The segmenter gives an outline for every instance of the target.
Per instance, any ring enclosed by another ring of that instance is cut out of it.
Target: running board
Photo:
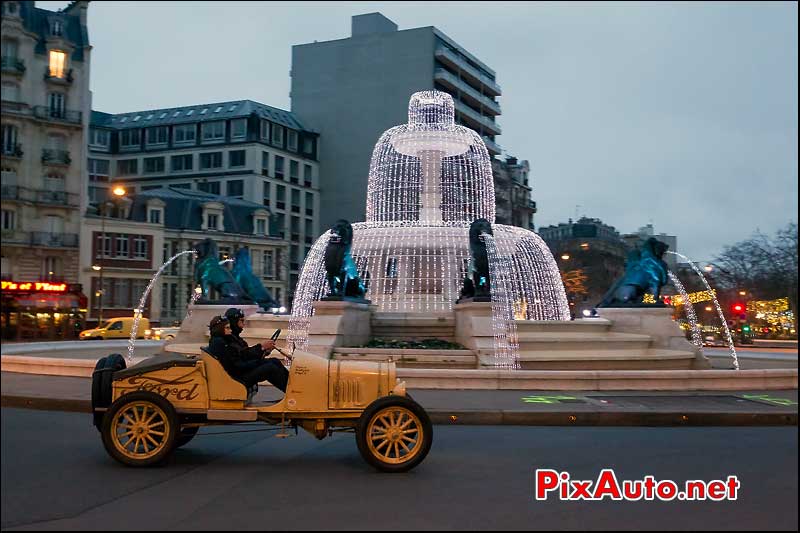
[[[207,410],[207,418],[210,420],[220,420],[243,421],[256,421],[257,419],[258,412],[254,410]]]

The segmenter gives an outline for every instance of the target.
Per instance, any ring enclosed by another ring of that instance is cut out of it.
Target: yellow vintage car
[[[188,443],[203,426],[258,422],[277,426],[281,431],[278,436],[288,435],[285,430],[302,428],[321,440],[336,431],[354,431],[358,448],[365,461],[381,471],[402,472],[413,468],[424,460],[432,445],[432,425],[425,410],[406,394],[404,382],[397,382],[395,363],[330,360],[304,351],[283,354],[292,360],[286,394],[281,400],[262,402],[254,401],[255,391],[230,377],[215,357],[204,351],[198,356],[171,354],[157,355],[127,369],[121,355],[116,354],[100,359],[95,368],[92,381],[92,400],[95,425],[100,431],[105,449],[115,459],[128,466],[147,466],[163,463],[175,449]]]

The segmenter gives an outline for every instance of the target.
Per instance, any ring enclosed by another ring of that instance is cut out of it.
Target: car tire
[[[160,395],[152,392],[138,391],[123,395],[114,402],[104,416],[101,433],[104,446],[111,457],[128,466],[139,467],[153,466],[163,463],[173,451],[179,431],[178,417],[172,404]],[[131,449],[130,442],[134,441]]]
[[[359,451],[366,462],[382,472],[406,472],[422,462],[430,450],[432,443],[432,425],[429,417],[424,408],[409,398],[401,396],[386,396],[376,400],[367,407],[359,419],[356,430],[356,440]]]
[[[92,375],[92,389],[91,393],[92,407],[94,418],[94,425],[101,431],[103,412],[97,412],[96,408],[106,408],[110,406],[112,402],[113,386],[113,374],[118,371],[126,368],[126,363],[123,357],[119,354],[112,354],[98,360]]]
[[[199,430],[198,425],[193,427],[185,427],[181,429],[176,439],[175,446],[174,444],[175,449],[179,448],[187,444],[195,437]]]

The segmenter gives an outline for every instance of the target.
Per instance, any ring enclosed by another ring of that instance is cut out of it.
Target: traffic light
[[[732,306],[732,310],[733,314],[737,314],[737,315],[742,313],[746,310],[744,304],[740,303],[734,303]]]
[[[742,331],[745,333],[749,333],[750,331],[750,326],[746,324],[744,326],[743,324]]]

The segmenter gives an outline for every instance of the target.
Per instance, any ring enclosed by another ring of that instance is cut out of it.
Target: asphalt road
[[[87,414],[2,409],[2,530],[175,530],[314,529],[318,530],[485,529],[719,530],[723,529],[798,530],[798,435],[796,427],[738,428],[607,428],[435,426],[432,452],[418,468],[406,474],[381,474],[362,461],[351,434],[339,434],[319,442],[301,432],[299,436],[279,440],[271,433],[259,432],[213,435],[209,433],[237,429],[230,426],[203,430],[187,447],[178,451],[166,467],[150,469],[125,468],[108,457]],[[535,501],[532,494],[534,469],[547,468],[570,472],[573,479],[594,479],[603,467],[615,468],[618,479],[641,479],[647,474],[674,481],[723,479],[735,473],[742,482],[738,501],[708,502],[585,502]]]

